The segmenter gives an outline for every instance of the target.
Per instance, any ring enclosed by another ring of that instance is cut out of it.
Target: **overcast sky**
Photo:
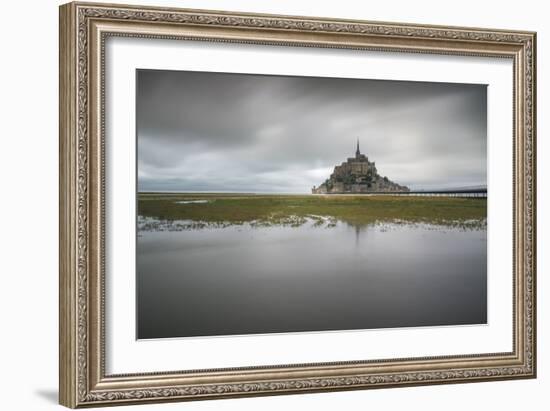
[[[137,89],[138,184],[139,191],[197,191],[284,192],[307,193],[328,178],[334,166],[354,155],[356,141],[359,137],[362,152],[375,162],[379,173],[398,183],[414,189],[424,189],[486,185],[487,114],[486,86],[460,84],[279,76],[172,71],[138,70]]]

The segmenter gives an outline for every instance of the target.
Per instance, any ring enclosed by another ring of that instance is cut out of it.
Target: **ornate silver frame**
[[[527,378],[536,377],[535,218],[535,99],[536,35],[532,32],[526,32],[310,18],[86,3],[70,3],[60,7],[60,404],[73,408],[77,407],[291,393]],[[251,43],[255,44],[339,48],[497,57],[512,59],[514,64],[514,313],[513,352],[475,355],[257,367],[132,375],[106,375],[104,364],[104,182],[103,115],[105,38],[114,36]]]

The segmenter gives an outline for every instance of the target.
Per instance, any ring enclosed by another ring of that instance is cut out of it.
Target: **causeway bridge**
[[[383,195],[413,196],[431,196],[454,197],[484,198],[487,198],[487,187],[465,187],[463,188],[444,189],[418,190],[412,190],[408,192],[373,192],[368,194]]]

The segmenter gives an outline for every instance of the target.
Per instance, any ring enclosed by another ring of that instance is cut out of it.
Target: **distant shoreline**
[[[434,197],[456,197],[479,198],[487,198],[487,189],[479,189],[477,190],[423,190],[404,192],[379,192],[357,193],[322,193],[314,194],[310,193],[260,192],[218,192],[178,191],[141,191],[136,194],[141,195],[173,195],[218,196],[312,196],[321,197],[325,196],[332,197],[340,196],[353,197],[384,196],[415,197],[415,196]]]

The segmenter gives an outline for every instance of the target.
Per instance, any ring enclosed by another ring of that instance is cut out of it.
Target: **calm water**
[[[153,224],[142,226],[137,241],[137,282],[138,338],[151,338],[378,328],[487,323],[486,229],[443,228],[425,225],[377,225],[359,229],[339,222],[335,227],[314,227],[311,223],[298,227],[238,227],[183,229],[176,224]]]

